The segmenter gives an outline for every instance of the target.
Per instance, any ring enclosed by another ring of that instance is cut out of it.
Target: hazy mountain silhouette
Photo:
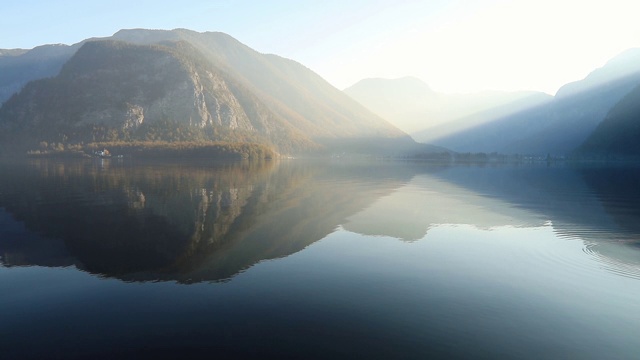
[[[427,84],[418,79],[409,77],[393,80],[381,79],[365,79],[344,90],[344,92],[374,112],[400,128],[406,132],[410,133],[416,129],[422,129],[426,121],[431,120],[423,116],[425,112],[437,111],[441,95],[430,89]]]
[[[352,97],[409,133],[418,141],[425,142],[461,152],[491,152],[533,154],[567,154],[585,141],[616,103],[640,83],[640,49],[631,49],[610,60],[602,67],[591,72],[585,79],[567,84],[560,89],[554,97],[542,93],[528,92],[503,93],[499,92],[483,92],[476,94],[447,95],[435,93],[417,79],[407,78],[393,80],[375,79],[365,79],[344,91]]]
[[[408,77],[397,79],[365,79],[344,90],[349,95],[367,107],[403,130],[409,133],[418,141],[429,143],[450,134],[494,120],[550,101],[552,97],[543,93],[530,91],[512,92],[488,91],[466,94],[450,94],[438,93],[430,89],[427,84],[418,79]]]
[[[44,78],[55,76],[60,70],[62,66],[77,50],[81,44],[70,46],[60,44],[56,45],[44,45],[28,50],[15,49],[11,50],[0,50],[0,105],[17,92],[29,81]]]
[[[636,158],[640,157],[640,110],[640,86],[637,86],[611,109],[604,120],[598,126],[582,145],[577,150],[577,154],[581,155],[618,158]]]
[[[42,141],[64,142],[111,139],[122,140],[157,137],[159,133],[183,134],[186,140],[203,138],[211,140],[268,142],[286,153],[322,148],[326,151],[353,151],[395,153],[440,150],[415,143],[408,135],[354,101],[313,72],[296,62],[273,55],[260,54],[227,35],[220,33],[200,33],[181,29],[172,31],[150,30],[122,30],[109,39],[84,42],[77,54],[72,50],[80,46],[62,47],[64,53],[51,62],[45,58],[38,59],[55,70],[64,56],[70,57],[57,77],[33,82],[4,104],[0,112],[0,125],[11,138],[24,145]],[[148,134],[148,127],[156,128],[154,134]],[[13,57],[16,62],[28,53]],[[100,56],[88,56],[91,52],[99,52]],[[167,71],[163,69],[163,61],[167,61]],[[101,55],[110,61],[99,61]]]
[[[591,73],[583,80],[569,84],[560,89],[551,102],[514,114],[499,118],[491,122],[463,130],[451,135],[432,141],[432,143],[447,147],[457,151],[518,153],[531,154],[568,154],[585,140],[605,117],[609,110],[640,82],[640,50],[634,49],[625,52]]]
[[[640,57],[640,48],[633,48],[625,51],[607,62],[603,67],[596,69],[589,74],[585,79],[566,84],[560,88],[556,94],[556,98],[570,97],[593,89],[606,87],[617,86],[616,81],[635,75],[640,71],[640,65],[637,64]]]

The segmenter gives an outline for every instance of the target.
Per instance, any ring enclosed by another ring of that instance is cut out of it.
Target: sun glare
[[[640,29],[634,17],[635,4],[627,0],[586,2],[580,1],[500,1],[492,2],[483,7],[463,7],[463,1],[445,9],[438,9],[440,16],[432,16],[433,8],[402,5],[412,12],[410,24],[389,18],[387,22],[364,20],[334,36],[351,36],[357,30],[362,41],[347,46],[341,47],[338,56],[309,59],[311,66],[339,87],[346,87],[360,79],[370,77],[394,78],[411,75],[421,78],[435,89],[445,92],[471,92],[485,89],[514,90],[538,90],[553,94],[565,83],[579,80],[614,56],[631,47],[640,46]],[[369,39],[362,30],[375,25],[388,27],[387,35]],[[414,12],[423,11],[422,20]],[[397,9],[396,14],[403,12]],[[327,42],[325,49],[330,48]]]

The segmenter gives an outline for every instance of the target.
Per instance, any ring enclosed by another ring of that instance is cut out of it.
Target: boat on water
[[[112,156],[110,152],[106,149],[102,149],[104,150],[99,150],[94,152],[94,155],[101,158],[109,158]]]

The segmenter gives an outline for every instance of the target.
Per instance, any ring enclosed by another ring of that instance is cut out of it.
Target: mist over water
[[[93,159],[81,161],[44,160],[0,164],[0,348],[11,358],[136,358],[142,356],[278,356],[288,358],[525,358],[631,358],[640,351],[636,338],[640,323],[640,191],[638,167],[574,167],[563,165],[450,166],[395,162],[291,161],[252,163],[161,163]]]

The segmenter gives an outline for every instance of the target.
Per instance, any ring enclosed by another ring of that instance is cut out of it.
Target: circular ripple
[[[602,266],[606,270],[617,275],[640,280],[640,256],[637,256],[638,252],[633,249],[629,248],[628,244],[613,242],[609,243],[589,243],[584,247],[583,251]]]

